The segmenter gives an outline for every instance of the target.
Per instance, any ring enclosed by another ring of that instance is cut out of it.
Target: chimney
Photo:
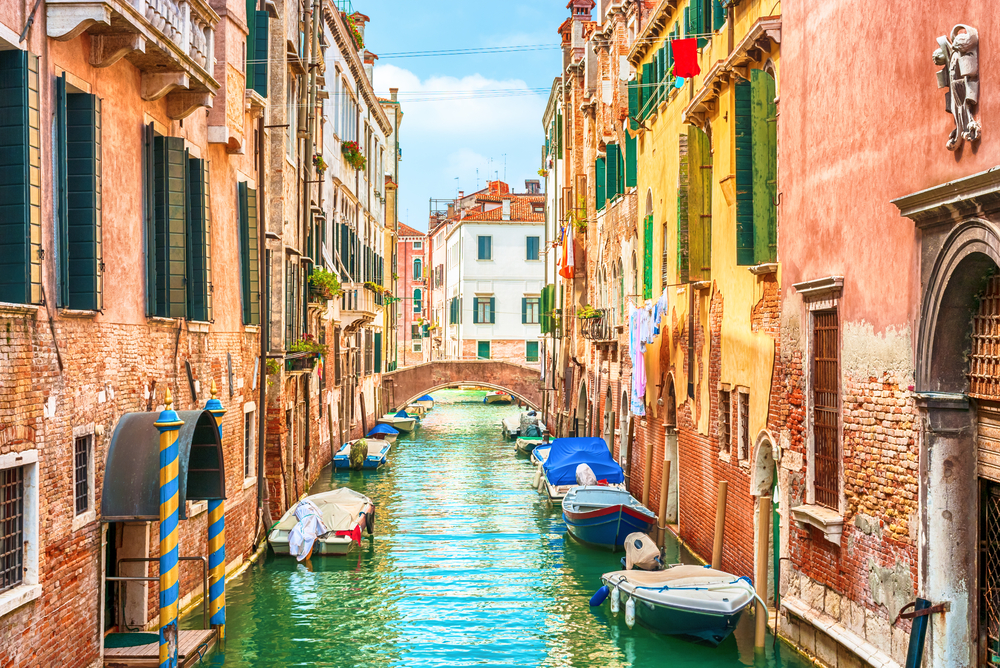
[[[576,21],[591,21],[591,11],[595,6],[595,0],[570,0],[566,7],[571,9],[571,16]]]
[[[540,194],[540,181],[536,179],[525,180],[525,186],[527,194]]]
[[[370,21],[371,18],[359,12],[356,12],[350,15],[350,19],[352,20],[362,39],[362,49],[364,44],[364,37],[366,24]]]
[[[511,199],[506,197],[502,199],[502,220],[507,221],[511,220]]]
[[[377,55],[367,50],[363,52],[364,69],[367,77],[374,87],[373,72],[374,64],[378,57]]]
[[[389,90],[390,94],[390,98],[393,102],[397,101],[398,92],[399,88],[390,88]]]

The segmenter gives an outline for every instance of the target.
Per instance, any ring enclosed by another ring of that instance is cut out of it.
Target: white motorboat
[[[405,410],[401,410],[395,414],[387,414],[378,419],[376,423],[388,425],[401,432],[412,432],[416,427],[418,419],[407,414]]]
[[[406,406],[405,410],[409,415],[414,416],[421,418],[425,416],[428,410],[425,406],[413,403]]]
[[[717,645],[727,638],[736,626],[742,613],[755,599],[756,592],[748,579],[706,567],[691,565],[678,565],[658,571],[629,570],[606,573],[601,577],[612,597],[612,611],[621,603],[625,603],[627,623],[631,607],[634,620],[659,633],[686,636]],[[602,603],[596,595],[591,605]]]
[[[431,410],[434,406],[434,399],[429,395],[425,394],[411,404],[412,405],[416,405],[423,406],[427,410]]]
[[[333,490],[305,497],[298,503],[292,506],[273,527],[267,537],[276,554],[286,555],[290,553],[289,547],[291,536],[296,526],[300,521],[296,514],[296,509],[305,502],[311,502],[319,511],[319,520],[325,532],[316,535],[312,553],[324,555],[341,555],[349,552],[354,543],[360,543],[361,532],[366,529],[370,535],[374,530],[374,505],[369,497],[347,488],[340,488]]]
[[[500,422],[502,434],[507,439],[515,439],[518,437],[520,429],[520,418],[517,416],[510,416],[502,419]]]
[[[486,394],[484,398],[484,404],[509,404],[512,402],[512,398],[510,394],[502,391],[491,391]]]

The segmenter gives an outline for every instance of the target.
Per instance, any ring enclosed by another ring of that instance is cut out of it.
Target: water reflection
[[[497,666],[612,667],[665,665],[707,668],[740,665],[805,667],[806,663],[787,647],[777,657],[770,649],[754,663],[752,618],[746,617],[734,635],[715,649],[625,626],[623,613],[613,617],[607,605],[592,610],[587,604],[603,572],[617,569],[619,556],[593,550],[566,538],[560,510],[542,502],[531,486],[533,471],[526,459],[514,457],[512,444],[500,439],[499,419],[519,412],[515,406],[482,405],[482,392],[452,390],[435,393],[436,404],[416,433],[398,441],[390,454],[390,467],[377,472],[325,471],[313,493],[345,485],[371,496],[377,503],[376,534],[345,557],[314,557],[310,567],[270,555],[227,587],[227,645],[206,659],[210,666],[330,666],[382,668],[386,666]],[[676,543],[668,547],[668,561],[680,558]],[[183,620],[186,627],[200,627],[200,615]]]

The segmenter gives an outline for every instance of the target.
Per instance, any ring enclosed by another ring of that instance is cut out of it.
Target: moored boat
[[[531,463],[539,467],[541,467],[547,459],[551,451],[551,440],[549,444],[536,446],[531,453],[530,459]]]
[[[372,535],[374,528],[374,505],[369,497],[347,488],[340,488],[330,491],[308,496],[292,506],[272,528],[267,538],[276,554],[291,554],[301,560],[313,553],[324,555],[340,555],[348,553],[355,543],[360,545],[362,529]]]
[[[715,645],[725,640],[736,626],[743,611],[756,597],[755,591],[748,579],[706,567],[690,565],[678,565],[659,571],[628,570],[606,573],[601,577],[612,597],[612,610],[619,600],[625,604],[627,623],[631,607],[635,620],[654,631],[664,634],[686,636]],[[600,604],[596,597],[591,604]]]
[[[434,407],[434,398],[430,395],[423,395],[418,399],[411,404],[423,406],[425,409],[429,410]]]
[[[583,543],[614,550],[623,546],[627,536],[635,532],[647,532],[655,520],[655,514],[644,506],[627,491],[613,487],[596,485],[592,486],[575,486],[568,491],[562,501],[563,516],[570,534]]]
[[[428,409],[421,405],[412,403],[407,405],[405,409],[408,415],[417,417],[418,419],[422,419],[426,414]]]
[[[485,395],[483,400],[485,404],[497,404],[506,405],[512,403],[512,398],[509,393],[501,391],[491,391]]]
[[[614,460],[604,440],[597,437],[558,438],[553,441],[548,457],[542,466],[542,475],[545,491],[551,500],[562,500],[571,488],[577,486],[577,467],[583,464],[587,465],[601,484],[623,489],[624,475],[622,468]]]
[[[350,455],[356,442],[365,448],[364,457],[360,468],[368,470],[377,469],[387,462],[387,456],[392,444],[388,440],[370,439],[361,439],[346,442],[335,455],[333,461],[334,469],[343,468],[351,468]]]
[[[400,432],[396,429],[386,424],[378,424],[371,429],[365,437],[371,439],[382,440],[393,444],[397,439]]]
[[[520,430],[520,418],[517,416],[510,416],[500,420],[501,430],[504,438],[513,440],[519,436]]]
[[[524,454],[529,454],[537,447],[543,444],[543,437],[518,437],[515,442],[515,451]]]
[[[417,418],[409,415],[405,410],[401,410],[394,414],[386,414],[377,420],[377,424],[386,424],[401,432],[411,432],[417,427]]]

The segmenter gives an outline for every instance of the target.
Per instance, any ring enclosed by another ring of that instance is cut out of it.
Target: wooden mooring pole
[[[711,567],[717,570],[721,568],[725,519],[726,512],[727,492],[728,482],[724,480],[719,482],[718,491],[714,541]]]
[[[659,531],[658,540],[660,547],[664,545],[667,528],[666,515],[671,467],[671,461],[665,460],[663,464],[663,476],[662,476],[658,515],[659,519],[658,526]]]
[[[771,526],[772,502],[771,496],[759,496],[757,530],[758,556],[756,565],[755,582],[755,588],[759,596],[766,601],[767,591],[768,563],[770,530]],[[766,606],[757,600],[756,607],[756,613],[755,648],[762,649],[765,645],[767,625],[766,619],[767,615]]]

